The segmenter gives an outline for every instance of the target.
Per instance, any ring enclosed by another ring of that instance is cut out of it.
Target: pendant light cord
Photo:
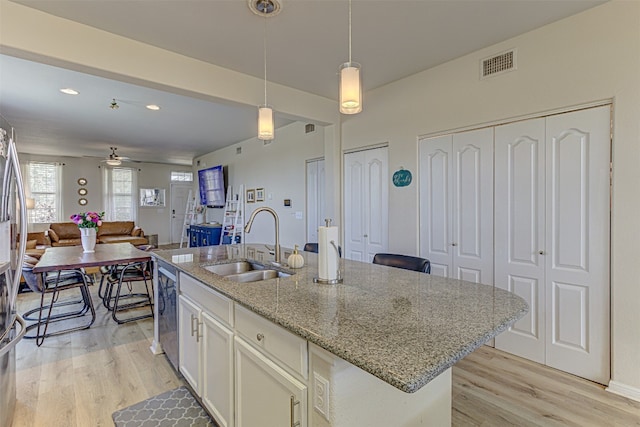
[[[351,0],[349,0],[349,63],[353,62],[352,61],[352,19]]]
[[[263,40],[264,62],[264,105],[267,106],[267,51],[266,53],[267,47],[266,35],[267,17],[265,13],[264,22],[264,31]]]

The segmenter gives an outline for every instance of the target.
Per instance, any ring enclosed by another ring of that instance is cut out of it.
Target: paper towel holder
[[[340,265],[340,253],[338,247],[332,239],[330,242],[336,252],[338,269],[337,270],[337,279],[322,279],[318,277],[314,277],[313,280],[314,283],[327,284],[331,285],[343,283],[343,279],[341,274]],[[331,219],[325,219],[327,226],[330,226]]]

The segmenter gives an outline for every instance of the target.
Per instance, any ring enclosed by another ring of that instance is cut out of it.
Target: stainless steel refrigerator
[[[16,395],[15,346],[25,333],[25,325],[23,320],[16,312],[16,303],[27,237],[27,227],[25,195],[14,139],[14,130],[0,115],[0,426],[8,427],[12,424]]]

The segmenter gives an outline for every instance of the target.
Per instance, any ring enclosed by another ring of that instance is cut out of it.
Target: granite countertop
[[[312,282],[318,271],[318,254],[302,252],[306,265],[292,276],[250,283],[236,283],[208,271],[200,266],[225,263],[231,260],[255,259],[259,261],[271,259],[264,245],[246,244],[155,251],[152,255],[172,264],[181,271],[204,283],[242,305],[405,392],[411,393],[416,391],[468,354],[521,318],[529,310],[526,302],[514,294],[489,286],[357,261],[341,260],[344,284],[323,285]]]

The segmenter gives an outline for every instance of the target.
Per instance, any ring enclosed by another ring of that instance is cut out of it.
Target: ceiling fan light
[[[362,96],[360,72],[361,69],[360,64],[353,62],[348,62],[341,65],[340,70],[340,112],[344,114],[356,114],[362,111]]]
[[[109,159],[105,162],[109,165],[112,166],[118,166],[122,163],[120,159]]]
[[[258,108],[258,139],[265,141],[274,139],[274,120],[273,109],[269,106],[264,105]]]

